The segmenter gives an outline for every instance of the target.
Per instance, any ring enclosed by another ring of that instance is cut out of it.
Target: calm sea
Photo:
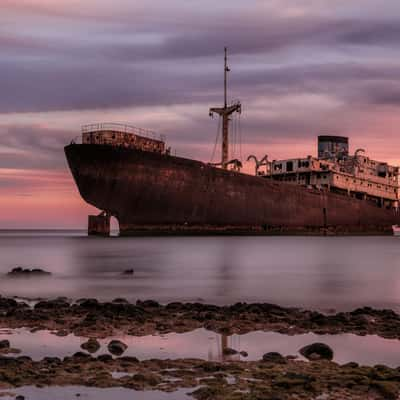
[[[5,295],[33,298],[47,298],[63,296],[73,299],[85,297],[95,297],[106,301],[120,296],[132,301],[139,299],[155,299],[163,303],[173,301],[195,301],[222,304],[228,304],[240,301],[253,302],[268,302],[324,310],[347,310],[366,305],[381,308],[390,308],[400,311],[400,238],[390,237],[200,237],[88,238],[83,231],[0,231],[0,294]],[[17,266],[28,268],[42,268],[53,273],[49,278],[8,279],[6,272]],[[126,276],[121,273],[128,269],[134,269],[134,276]]]

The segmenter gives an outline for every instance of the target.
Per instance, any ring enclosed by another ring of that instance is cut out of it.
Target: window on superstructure
[[[293,163],[292,161],[288,161],[286,164],[286,168],[287,172],[292,172],[293,170]]]

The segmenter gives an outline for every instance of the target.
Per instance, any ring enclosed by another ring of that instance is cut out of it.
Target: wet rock
[[[243,357],[248,357],[248,353],[245,351],[240,351],[240,353],[239,354]]]
[[[78,302],[81,308],[88,309],[94,309],[99,307],[99,303],[97,299],[92,299],[80,299]]]
[[[127,348],[128,346],[124,343],[118,340],[112,340],[108,345],[107,347],[110,353],[114,355],[119,356],[123,354]]]
[[[25,397],[21,395],[17,395],[15,398],[15,400],[25,400]]]
[[[18,307],[20,303],[19,304],[16,300],[9,298],[5,298],[0,296],[0,309],[9,310],[9,309],[13,309]]]
[[[156,301],[152,300],[148,300],[142,301],[138,300],[136,303],[137,306],[152,308],[156,308],[160,307],[160,304]]]
[[[58,310],[62,308],[67,308],[71,305],[65,300],[60,298],[61,299],[50,300],[44,301],[40,301],[34,305],[34,309],[37,310]]]
[[[287,389],[291,389],[295,387],[303,386],[308,385],[312,382],[315,381],[315,378],[310,376],[306,374],[298,373],[288,372],[283,376],[278,377],[274,382],[274,385]]]
[[[202,400],[206,400],[216,398],[221,395],[221,389],[216,387],[211,387],[205,386],[197,389],[191,393],[192,396],[197,399]]]
[[[142,372],[144,373],[137,373],[131,378],[136,382],[141,383],[146,385],[155,386],[162,382],[161,381],[159,377],[155,374],[151,372],[145,372],[147,373]]]
[[[32,358],[28,356],[20,356],[15,359],[20,363],[27,363],[32,362]]]
[[[349,362],[347,363],[342,365],[342,367],[347,368],[358,368],[359,366],[359,364],[355,362]]]
[[[31,269],[27,268],[18,267],[11,269],[11,271],[7,273],[7,276],[12,277],[39,277],[48,276],[52,274],[42,269],[36,268]]]
[[[301,355],[310,360],[316,360],[321,359],[332,360],[333,358],[333,350],[327,345],[323,343],[314,343],[301,348],[300,351],[299,351]]]
[[[172,302],[168,304],[167,304],[165,308],[168,310],[178,310],[183,308],[183,304],[180,302]]]
[[[382,395],[383,395],[385,400],[394,400],[398,399],[398,392],[399,394],[398,386],[393,382],[384,382],[376,381],[371,384],[372,388],[373,387]]]
[[[0,351],[3,350],[8,349],[10,348],[10,344],[9,340],[1,340],[0,343]]]
[[[63,329],[56,331],[55,335],[60,337],[64,337],[68,336],[69,332],[67,330]]]
[[[121,304],[129,304],[128,300],[127,300],[124,298],[116,298],[112,300],[112,303]]]
[[[97,358],[98,361],[106,363],[112,361],[113,359],[111,355],[107,354],[101,354],[103,355],[99,355]]]
[[[226,355],[233,355],[238,354],[238,351],[232,348],[228,347],[227,347],[223,349],[223,354]]]
[[[134,273],[134,269],[126,269],[128,270],[124,270],[122,273],[122,275],[133,275]]]
[[[270,352],[263,355],[262,360],[265,362],[280,364],[286,364],[287,362],[287,361],[280,353],[276,352]]]
[[[91,359],[91,355],[88,354],[83,352],[78,352],[74,353],[72,357],[76,359],[84,360],[88,360]]]
[[[57,357],[44,357],[42,361],[44,362],[42,363],[58,365],[61,363],[61,359]]]
[[[131,364],[135,364],[139,362],[139,361],[136,357],[130,356],[124,356],[120,358],[121,363]]]
[[[9,348],[1,350],[0,349],[0,353],[7,354],[20,354],[21,352],[21,350],[16,348]]]
[[[90,338],[90,339],[81,345],[80,347],[84,350],[88,351],[89,353],[93,353],[97,352],[100,348],[101,347],[99,342],[95,339],[94,338]]]

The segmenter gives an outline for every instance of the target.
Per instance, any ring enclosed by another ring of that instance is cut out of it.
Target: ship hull
[[[325,191],[320,191],[291,184],[212,167],[201,162],[162,154],[105,145],[72,144],[65,147],[65,153],[73,176],[81,195],[86,202],[116,217],[118,221],[121,235],[154,234],[392,234],[392,224],[400,224],[400,215],[394,210],[380,208],[370,202]]]

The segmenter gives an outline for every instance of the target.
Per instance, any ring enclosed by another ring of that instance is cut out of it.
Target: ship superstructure
[[[348,138],[339,136],[318,136],[318,156],[269,161],[266,155],[260,161],[253,155],[247,158],[256,161],[255,175],[240,173],[241,160],[229,158],[229,126],[232,115],[243,110],[239,101],[229,104],[227,97],[227,74],[229,70],[225,48],[224,67],[224,106],[210,108],[210,115],[218,114],[222,121],[221,162],[211,164],[172,155],[163,138],[148,130],[113,123],[86,125],[82,128],[82,144],[72,143],[64,148],[68,163],[80,193],[87,202],[101,210],[99,215],[89,216],[89,234],[109,235],[111,216],[118,220],[121,235],[163,234],[392,234],[392,225],[400,224],[398,168],[369,158],[360,148],[350,156]]]
[[[380,161],[373,160],[366,156],[364,149],[357,149],[353,155],[349,155],[348,138],[339,136],[318,136],[318,157],[295,158],[282,160],[275,160],[268,164],[264,170],[258,172],[261,176],[270,177],[275,180],[311,187],[320,190],[326,190],[336,193],[375,203],[379,207],[398,209],[399,189],[399,168]]]

